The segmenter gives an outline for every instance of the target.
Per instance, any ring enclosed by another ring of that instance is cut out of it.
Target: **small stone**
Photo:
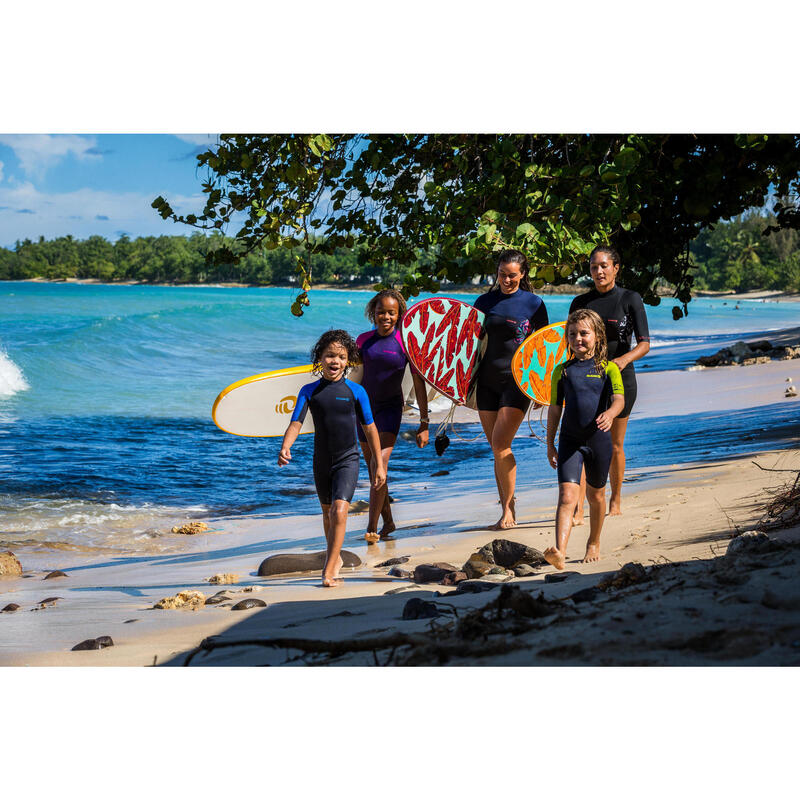
[[[417,584],[414,584],[410,586],[403,586],[394,588],[387,591],[382,594],[386,595],[391,595],[399,593],[405,591],[412,590],[418,588]]]
[[[258,598],[249,598],[239,602],[232,606],[231,610],[244,610],[256,607],[266,607],[268,603]]]
[[[516,577],[528,577],[537,574],[536,569],[529,564],[523,563],[513,568],[513,571]]]
[[[431,474],[431,477],[435,477],[446,476],[450,474],[449,470],[440,470]]]
[[[184,590],[171,597],[163,598],[154,605],[153,608],[160,609],[167,609],[188,608],[195,610],[205,604],[205,595],[201,592],[194,590]]]
[[[534,548],[506,539],[495,539],[489,544],[481,548],[478,552],[487,560],[507,569],[511,569],[521,563],[526,563],[534,566],[547,563],[542,553]]]
[[[392,567],[387,574],[391,576],[409,580],[413,578],[413,573],[407,570],[405,570],[399,567]]]
[[[404,606],[402,614],[402,619],[407,620],[413,620],[438,617],[440,613],[435,603],[423,600],[420,598],[416,597],[410,599]]]
[[[194,521],[186,523],[180,526],[176,526],[171,529],[171,532],[175,534],[188,535],[195,535],[209,529],[206,523]]]
[[[83,641],[71,648],[72,651],[93,650],[97,650],[115,645],[110,636],[102,636],[94,639],[88,639]]]
[[[413,580],[417,583],[438,583],[449,573],[457,571],[456,567],[450,564],[443,562],[437,562],[433,564],[425,564],[419,565],[414,569]]]
[[[205,599],[204,605],[215,605],[231,599],[230,597],[224,594],[216,594],[212,596]]]
[[[3,607],[2,612],[13,612],[19,610],[20,606],[18,604],[14,603],[10,603]]]
[[[472,554],[462,567],[462,571],[466,573],[469,579],[479,578],[487,574],[496,565],[493,560],[487,560],[479,551]]]
[[[779,545],[769,538],[765,533],[752,530],[746,531],[733,538],[728,546],[725,557],[733,556],[743,553],[750,553],[755,554],[768,553],[780,548]]]
[[[43,580],[54,579],[52,578],[69,577],[66,573],[60,570],[56,570],[51,572],[44,576]]]
[[[785,391],[785,397],[787,398],[796,397],[798,394],[797,390],[795,386],[790,384]]]
[[[621,589],[634,584],[639,583],[647,579],[647,573],[643,566],[637,562],[629,562],[614,574],[599,583],[598,587],[603,590],[611,588]]]
[[[449,573],[445,575],[441,582],[442,584],[447,586],[456,585],[465,580],[467,580],[467,576],[465,572],[461,571],[455,571]]]
[[[375,565],[376,568],[386,567],[400,564],[408,562],[410,558],[409,556],[403,556],[399,557],[391,558],[385,561]]]
[[[599,587],[589,587],[578,591],[569,596],[572,599],[574,603],[579,603],[591,601],[597,598],[601,593]]]
[[[46,606],[55,605],[58,600],[63,599],[62,597],[48,597],[39,602],[37,605],[42,608]]]
[[[10,550],[0,552],[0,576],[18,576],[22,575],[22,568],[20,562]]]
[[[557,583],[565,581],[571,577],[580,573],[573,571],[562,571],[560,572],[550,573],[545,576],[545,583]]]
[[[239,580],[239,575],[231,573],[220,573],[212,576],[207,579],[208,583],[217,585],[228,584],[236,584]]]
[[[499,587],[501,583],[497,582],[473,579],[468,579],[470,580],[461,581],[457,586],[455,593],[461,594],[466,593],[479,593],[492,590]]]

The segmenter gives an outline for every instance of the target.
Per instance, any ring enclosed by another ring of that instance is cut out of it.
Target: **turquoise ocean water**
[[[354,335],[370,328],[362,313],[370,291],[312,291],[312,305],[301,320],[289,315],[292,289],[83,285],[0,282],[0,548],[130,552],[153,545],[166,520],[237,515],[271,516],[316,510],[316,496],[308,479],[312,439],[302,436],[294,450],[296,468],[276,469],[279,439],[245,439],[221,433],[211,421],[210,409],[220,389],[248,375],[307,362],[309,349],[320,333],[330,327],[344,327]],[[664,417],[630,429],[626,448],[631,468],[720,457],[780,445],[789,430],[797,430],[796,408],[778,403],[757,412],[751,409],[717,418]],[[800,324],[797,304],[719,299],[693,300],[688,318],[673,322],[668,298],[658,308],[647,307],[654,347],[639,368],[647,370],[681,369],[732,340]],[[456,480],[491,487],[491,452],[483,439],[468,444],[451,435],[452,444],[442,457],[400,440],[391,463],[392,495],[405,500]],[[520,483],[545,486],[554,481],[540,442],[523,426],[516,446]],[[551,322],[565,318],[572,296],[545,297]],[[478,425],[458,428],[466,439],[476,436]],[[738,432],[755,425],[759,435],[746,440]],[[447,470],[450,476],[434,478],[432,472]],[[469,302],[475,295],[451,295]]]

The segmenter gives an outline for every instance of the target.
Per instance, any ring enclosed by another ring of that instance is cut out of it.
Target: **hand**
[[[602,431],[609,431],[612,425],[613,419],[607,411],[602,413],[597,417],[596,422],[598,429]]]
[[[283,466],[287,465],[292,459],[290,448],[283,448],[280,452],[278,458],[278,465]]]
[[[554,446],[548,444],[547,453],[547,457],[550,464],[552,468],[556,469],[558,464],[558,459],[557,452]]]
[[[531,406],[533,410],[539,409],[545,405],[536,401],[533,401]]]
[[[386,471],[382,464],[379,469],[374,469],[373,489],[378,490],[385,484],[386,480]]]
[[[419,448],[424,448],[428,443],[429,439],[429,435],[428,426],[425,424],[421,424],[418,429],[416,435],[416,443]]]

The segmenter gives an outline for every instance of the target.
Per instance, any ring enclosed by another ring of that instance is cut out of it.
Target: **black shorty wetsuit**
[[[635,335],[637,344],[643,341],[649,342],[649,329],[642,299],[639,293],[616,286],[606,293],[600,293],[595,289],[574,298],[570,306],[570,313],[578,309],[587,308],[594,311],[603,319],[606,329],[609,361],[628,353],[631,349],[632,335]],[[629,416],[637,395],[637,388],[634,364],[630,363],[621,372],[625,393],[625,405],[618,418],[622,419]]]
[[[558,445],[558,482],[581,483],[581,469],[585,466],[587,483],[596,488],[602,488],[606,485],[612,454],[611,432],[598,430],[595,418],[609,407],[612,394],[625,394],[618,365],[606,361],[604,370],[599,372],[593,358],[582,361],[573,359],[553,369],[551,388],[551,405],[564,406]]]
[[[529,334],[548,324],[548,315],[542,299],[534,293],[519,289],[511,294],[504,294],[498,289],[480,296],[473,306],[485,314],[484,329],[487,336],[487,346],[480,363],[477,378],[476,402],[478,410],[495,411],[504,406],[514,407],[526,412],[531,400],[519,389],[512,376],[511,367],[512,357],[519,346]]]
[[[332,382],[322,378],[301,388],[291,421],[303,422],[310,408],[315,428],[313,471],[316,488],[321,504],[328,505],[338,499],[351,501],[359,475],[359,453],[357,445],[356,425],[374,423],[368,398],[363,387],[344,378]]]

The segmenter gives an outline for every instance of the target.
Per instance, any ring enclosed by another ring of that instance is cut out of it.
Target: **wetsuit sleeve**
[[[309,407],[309,403],[308,403],[312,388],[317,384],[306,384],[301,389],[298,395],[296,404],[291,418],[291,422],[298,421],[302,423],[304,422]]]
[[[531,327],[529,331],[533,332],[547,326],[549,323],[548,315],[544,301],[539,298],[540,302],[538,306],[530,320]]]
[[[615,362],[611,361],[606,364],[606,375],[610,381],[611,385],[612,394],[624,395],[624,386],[622,380],[621,373],[618,366]]]
[[[353,393],[356,403],[356,414],[359,422],[364,425],[368,425],[374,422],[370,404],[366,391],[361,385],[347,381],[348,385]]]
[[[630,313],[633,321],[633,329],[637,344],[643,341],[650,342],[648,322],[641,296],[637,293],[631,291],[631,296],[629,302]]]
[[[374,331],[367,331],[358,336],[356,342],[357,346],[360,350],[370,337]]]
[[[562,365],[560,364],[554,368],[551,378],[551,384],[550,405],[563,406],[564,401],[562,383],[561,379],[562,375]]]

